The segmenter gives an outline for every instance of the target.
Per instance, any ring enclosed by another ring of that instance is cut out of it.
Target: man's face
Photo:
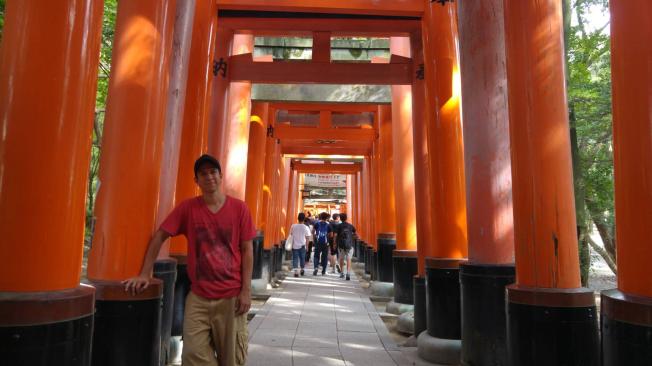
[[[195,177],[195,181],[199,187],[202,193],[212,193],[218,190],[219,186],[221,183],[221,175],[218,169],[210,164],[206,163],[201,165],[197,172],[197,176]]]

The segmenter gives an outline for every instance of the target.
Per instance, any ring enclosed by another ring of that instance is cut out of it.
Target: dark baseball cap
[[[194,173],[197,177],[197,173],[200,168],[203,164],[209,164],[218,170],[218,171],[221,175],[221,168],[220,164],[217,159],[210,155],[206,154],[204,154],[197,159],[194,164]]]

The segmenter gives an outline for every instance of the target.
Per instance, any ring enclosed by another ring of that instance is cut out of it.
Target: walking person
[[[336,268],[338,273],[341,273],[341,268],[338,262],[338,249],[334,239],[334,233],[336,232],[337,228],[341,223],[340,218],[340,214],[335,212],[332,216],[332,220],[330,220],[331,232],[329,236],[329,260],[331,268],[331,273],[335,274]]]
[[[341,223],[337,228],[334,234],[337,245],[338,246],[340,266],[342,271],[340,274],[340,278],[344,278],[344,263],[346,259],[346,280],[350,280],[351,264],[351,260],[353,253],[353,236],[356,231],[354,226],[347,222],[347,215],[343,213],[340,215]]]
[[[151,280],[153,266],[163,242],[171,236],[185,235],[188,243],[187,269],[191,282],[191,290],[186,299],[184,316],[183,333],[184,343],[182,357],[184,366],[227,366],[244,365],[246,360],[248,336],[246,315],[251,305],[251,279],[253,263],[252,239],[256,234],[250,212],[244,202],[224,194],[221,189],[222,174],[219,162],[213,156],[203,155],[194,162],[195,182],[201,190],[200,196],[188,199],[176,206],[150,240],[140,275],[123,281],[126,290],[133,294],[141,292],[147,288]]]
[[[294,277],[304,276],[306,252],[306,244],[309,240],[312,234],[311,233],[309,227],[304,224],[306,218],[304,213],[298,213],[298,223],[293,224],[290,229],[290,232],[292,236],[292,260],[294,273]]]
[[[313,275],[317,275],[319,269],[319,265],[321,265],[321,274],[325,276],[328,263],[328,254],[329,252],[328,241],[331,231],[331,227],[327,221],[328,213],[322,212],[319,216],[320,220],[315,225],[315,246],[314,263],[313,261],[314,268]]]
[[[304,220],[304,225],[307,226],[310,232],[310,236],[308,240],[307,250],[305,254],[305,262],[310,262],[310,258],[312,253],[312,251],[314,244],[314,226],[313,221],[309,218],[311,217],[306,217]],[[310,215],[310,212],[307,213]]]

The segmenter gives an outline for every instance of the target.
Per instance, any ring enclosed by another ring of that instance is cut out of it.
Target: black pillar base
[[[511,284],[507,289],[507,342],[510,365],[546,366],[550,365],[587,366],[599,366],[600,356],[597,317],[593,291],[583,288],[569,289],[529,288]]]
[[[392,257],[394,292],[394,300],[396,303],[407,304],[414,304],[413,277],[418,274],[417,252],[413,250],[393,250]]]
[[[174,256],[177,260],[177,275],[174,287],[174,302],[172,310],[172,319],[171,336],[182,336],[185,306],[185,301],[187,296],[190,291],[190,280],[187,271],[187,256]]]
[[[414,308],[414,334],[416,337],[424,331],[427,330],[427,321],[426,298],[426,284],[425,277],[420,277],[417,275],[413,277],[413,286]]]
[[[267,275],[267,280],[270,284],[271,283],[274,277],[274,273],[272,271],[272,266],[273,256],[272,254],[273,250],[269,249],[263,249],[262,254],[262,259],[261,264],[262,268],[262,272],[266,277]]]
[[[275,244],[274,246],[275,260],[274,267],[274,271],[275,273],[279,271],[281,271],[282,267],[283,258],[284,246],[284,240],[281,247],[279,244]]]
[[[163,294],[161,314],[161,338],[160,365],[164,366],[168,364],[169,356],[171,331],[172,325],[174,301],[174,290],[176,281],[177,273],[176,269],[177,265],[177,260],[173,258],[165,258],[167,259],[157,260],[154,265],[154,277],[160,279],[163,283]]]
[[[64,365],[89,366],[91,361],[91,344],[94,322],[94,303],[95,289],[89,286],[82,285],[73,289],[48,292],[28,293],[2,292],[0,300],[0,363],[4,365],[33,366]]]
[[[373,248],[369,246],[365,245],[363,246],[365,253],[365,273],[371,275],[372,271],[372,260]]]
[[[426,289],[427,319],[427,330],[429,335],[436,338],[457,340],[461,340],[461,322],[460,303],[459,266],[465,260],[459,259],[426,258]]]
[[[366,263],[366,255],[365,257],[366,252],[366,248],[364,244],[360,240],[356,239],[355,241],[356,245],[356,250],[358,254],[357,260],[361,263]]]
[[[393,263],[392,258],[394,249],[396,248],[396,237],[394,233],[378,233],[377,244],[378,273],[377,280],[383,282],[394,282]]]
[[[371,278],[374,282],[379,280],[378,265],[378,253],[371,246],[371,257],[370,261],[371,267]]]
[[[132,365],[158,366],[160,357],[161,327],[161,301],[163,290],[163,283],[157,279],[153,279],[145,290],[139,294],[133,295],[124,291],[124,285],[119,282],[105,282],[93,281],[92,283],[96,288],[96,304],[95,325],[92,350],[92,366]]]
[[[460,266],[461,305],[462,327],[462,346],[461,361],[462,365],[507,365],[507,352],[505,304],[505,287],[515,282],[515,268],[513,264],[503,265],[475,264],[465,263]]]
[[[601,299],[602,354],[604,366],[618,366],[622,365],[635,366],[652,365],[652,299],[627,295],[616,289],[601,292]]]
[[[253,259],[252,280],[263,278],[262,277],[262,266],[263,246],[263,242],[264,238],[262,232],[258,231],[256,235],[253,240]]]

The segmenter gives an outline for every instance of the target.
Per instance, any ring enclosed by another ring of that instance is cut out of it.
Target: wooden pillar
[[[394,85],[392,89],[392,129],[395,199],[396,203],[396,248],[402,250],[416,250],[416,216],[414,186],[414,164],[412,118],[412,95],[411,86],[401,85]],[[410,42],[408,37],[392,37],[390,41],[390,52],[394,55],[410,57]]]
[[[353,201],[353,186],[352,177],[354,177],[350,174],[346,176],[346,207],[345,212],[348,216],[352,213]]]
[[[378,232],[385,233],[396,233],[396,209],[394,185],[393,143],[392,136],[392,119],[391,107],[387,105],[382,105],[378,107],[378,129],[379,133],[378,144],[378,168],[379,194],[378,209],[377,214],[379,221],[379,225]]]
[[[230,122],[228,116],[229,108],[228,106],[230,82],[230,75],[228,72],[228,61],[233,45],[233,32],[227,29],[217,26],[215,42],[214,60],[218,65],[222,67],[215,76],[212,87],[212,99],[210,116],[208,130],[208,152],[215,157],[221,162],[225,162],[225,147],[227,143],[226,129]],[[226,70],[224,70],[224,63],[226,63]]]
[[[90,360],[95,291],[91,286],[80,285],[86,190],[88,175],[102,23],[103,1],[79,0],[48,2],[25,0],[7,2],[0,61],[0,199],[0,251],[2,258],[0,269],[0,326],[2,330],[0,358],[8,364],[66,363],[72,365],[88,365]],[[53,329],[78,329],[74,335],[54,334]],[[66,342],[71,347],[63,351],[48,345]]]
[[[223,164],[224,168],[223,177],[223,190],[229,195],[242,200],[245,200],[245,184],[247,169],[247,156],[251,103],[251,82],[231,82],[228,95],[228,109],[227,124],[224,128],[224,134],[225,138]],[[233,38],[232,54],[237,55],[253,52],[253,35],[244,35],[236,34]]]
[[[592,291],[580,288],[579,265],[573,187],[568,117],[565,88],[561,1],[544,0],[536,2],[505,1],[505,25],[512,167],[516,276],[516,284],[507,288],[508,345],[510,358],[514,364],[547,365],[561,363],[596,365],[599,356],[594,296]]]
[[[611,16],[611,26],[614,154],[616,229],[618,280],[618,288],[602,292],[601,316],[603,364],[607,366],[630,364],[652,364],[652,341],[649,336],[652,332],[652,271],[649,262],[652,257],[652,247],[647,240],[649,223],[651,219],[652,191],[650,187],[652,172],[650,165],[652,158],[652,71],[652,47],[652,6],[649,2],[638,0],[630,1],[614,0],[610,2]]]
[[[169,75],[169,83],[165,121],[165,128],[163,140],[163,151],[160,180],[159,201],[155,226],[159,227],[175,206],[175,199],[180,150],[182,135],[183,121],[189,64],[190,50],[192,42],[192,35],[194,24],[194,17],[196,4],[195,0],[177,0]],[[166,240],[158,253],[158,260],[165,261],[169,260],[170,240]]]
[[[212,1],[206,0],[196,0],[196,14],[193,26],[193,39],[190,53],[189,68],[183,122],[181,147],[179,153],[179,159],[175,200],[176,204],[200,194],[199,190],[194,180],[194,162],[201,155],[207,151],[207,141],[208,121],[210,109],[210,100],[211,84],[214,79],[212,72],[212,61],[214,49],[216,23],[218,19],[215,15],[216,9]],[[176,256],[187,256],[187,242],[185,236],[178,236],[171,239],[171,253]],[[224,166],[222,162],[222,169],[224,172]]]
[[[255,221],[256,228],[260,229],[260,215],[264,180],[266,141],[266,137],[267,123],[269,119],[269,103],[254,103],[252,107],[248,149],[247,167],[246,188],[245,200],[250,210]]]
[[[462,364],[507,364],[505,302],[505,286],[514,282],[514,247],[511,168],[504,30],[503,0],[490,0],[483,2],[459,2],[460,63],[463,107],[468,236],[468,251],[469,263],[462,265],[460,275],[462,303]]]
[[[265,143],[265,158],[264,175],[262,193],[262,203],[260,215],[260,222],[259,226],[264,236],[264,249],[268,250],[272,248],[274,243],[271,239],[271,219],[274,215],[271,211],[272,207],[273,193],[272,189],[273,183],[273,179],[275,168],[275,152],[278,144],[276,138],[268,133]],[[275,123],[275,111],[272,109],[269,121],[269,126],[273,127]]]
[[[133,363],[148,364],[159,357],[158,345],[159,337],[161,282],[156,280],[143,292],[134,297],[126,293],[120,281],[140,273],[148,242],[155,230],[157,212],[169,66],[175,5],[175,1],[149,1],[121,2],[118,7],[104,131],[100,173],[101,188],[98,194],[96,209],[97,222],[88,264],[88,277],[98,289],[96,323],[93,345],[93,364],[99,364],[105,360],[127,358]],[[133,313],[133,307],[138,308],[137,321],[124,315]],[[128,332],[141,342],[133,342],[121,332]],[[116,347],[125,351],[116,355]]]
[[[427,316],[427,335],[432,342],[450,342],[449,353],[432,354],[428,360],[435,363],[459,362],[459,353],[461,349],[461,333],[459,265],[467,256],[466,223],[462,129],[460,110],[459,69],[457,52],[458,44],[456,3],[428,3],[422,23],[426,110],[428,129],[428,153],[430,157],[430,191],[432,203],[432,239],[419,248],[420,257],[425,257],[426,295],[428,299]]]

